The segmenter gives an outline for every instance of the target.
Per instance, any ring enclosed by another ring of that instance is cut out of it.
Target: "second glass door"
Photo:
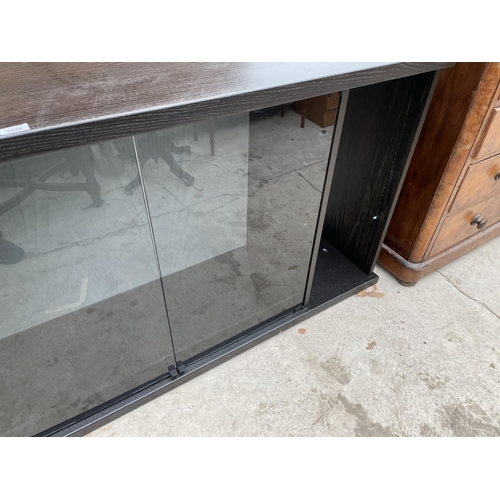
[[[334,126],[321,127],[309,121],[301,128],[301,117],[290,109],[278,107],[204,121],[136,136],[135,145],[151,218],[165,294],[176,359],[185,361],[303,302],[315,231]],[[138,178],[125,188],[132,196],[140,196],[140,183]]]

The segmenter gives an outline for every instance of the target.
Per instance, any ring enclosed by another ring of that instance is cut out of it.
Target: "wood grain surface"
[[[413,283],[499,235],[500,227],[497,197],[500,193],[496,178],[500,168],[499,155],[493,156],[498,149],[495,119],[496,115],[495,108],[500,107],[500,63],[457,63],[455,67],[441,72],[441,78],[421,135],[378,261],[403,282]],[[469,221],[479,213],[489,221],[481,231]]]
[[[471,225],[471,221],[477,216],[487,220],[486,228],[487,227],[500,222],[500,194],[499,194],[470,206],[458,213],[448,216],[445,220],[442,226],[430,252],[430,257],[434,256],[446,250],[460,242],[480,232],[477,225]]]
[[[432,250],[433,243],[439,234],[439,229],[444,220],[455,195],[466,172],[466,168],[471,162],[471,149],[484,125],[488,112],[491,108],[500,79],[500,63],[487,63],[459,135],[433,199],[416,240],[409,260],[413,262],[420,262],[428,258]]]
[[[484,129],[480,134],[472,156],[475,161],[489,157],[500,152],[500,107],[496,107],[490,111]]]
[[[500,154],[478,163],[473,164],[469,166],[448,214],[452,214],[460,211],[474,204],[483,199],[486,199],[500,193]]]
[[[409,259],[421,227],[426,216],[460,133],[485,67],[486,63],[457,63],[456,67],[442,71],[423,127],[404,182],[384,243],[405,258]]]
[[[323,232],[323,237],[338,250],[367,274],[371,273],[380,248],[390,212],[393,207],[425,105],[434,79],[434,73],[428,73],[404,79],[382,83],[350,91],[335,166]]]
[[[27,123],[31,129],[18,135],[1,137],[0,161],[42,152],[109,139],[224,114],[236,113],[385,81],[452,66],[452,63],[0,63],[0,129]]]

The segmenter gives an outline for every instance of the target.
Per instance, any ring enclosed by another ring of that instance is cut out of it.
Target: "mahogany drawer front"
[[[485,128],[480,132],[476,143],[474,147],[472,157],[477,161],[491,156],[500,152],[500,107],[496,107],[491,110],[486,120]]]
[[[431,255],[435,255],[468,238],[476,234],[483,229],[492,225],[500,221],[500,193],[486,200],[484,200],[462,211],[447,217],[432,248]],[[477,220],[478,224],[470,224],[478,216]]]
[[[450,213],[456,213],[482,200],[484,200],[496,194],[500,194],[500,154],[481,162],[474,164],[469,167],[451,206]]]

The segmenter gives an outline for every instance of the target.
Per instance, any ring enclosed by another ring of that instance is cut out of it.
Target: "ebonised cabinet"
[[[172,388],[224,360],[378,281],[373,269],[434,85],[436,72],[450,63],[316,63],[270,64],[250,63],[170,64],[116,63],[1,64],[0,83],[0,231],[1,328],[0,343],[0,432],[4,435],[80,435]],[[281,112],[298,100],[340,92],[336,126],[323,129],[311,123],[302,130],[296,114]]]

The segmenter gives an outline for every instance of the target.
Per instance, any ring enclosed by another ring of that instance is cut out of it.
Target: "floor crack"
[[[317,189],[311,184],[309,180],[304,177],[299,171],[322,162],[326,162],[325,158],[314,162],[310,164],[301,166],[297,169],[293,169],[289,171],[284,172],[273,177],[267,178],[260,177],[254,178],[250,172],[247,176],[254,182],[260,181],[261,185],[257,187],[255,192],[246,196],[251,197],[256,195],[263,186],[263,181],[265,186],[272,181],[285,176],[295,173],[301,177],[313,187],[318,192],[322,193],[322,191]]]
[[[295,171],[296,174],[302,178],[315,190],[320,193],[322,192],[314,186],[307,178],[297,171]]]
[[[136,229],[144,228],[150,224],[146,222],[144,223],[125,225],[118,229],[95,236],[88,237],[75,242],[63,245],[59,247],[53,248],[37,253],[30,253],[28,258],[38,258],[56,252],[75,247],[88,246],[94,242],[108,237],[117,235],[131,229]],[[157,219],[163,216],[186,211],[187,207],[179,210],[174,210],[169,212],[165,212],[157,215],[151,216],[151,219]]]
[[[240,197],[236,198],[234,198],[231,200],[209,211],[203,213],[203,215],[211,214],[212,213],[242,198]]]
[[[469,299],[481,305],[499,320],[500,320],[500,316],[496,313],[488,306],[484,303],[474,298],[461,289],[454,283],[452,279],[442,273],[438,271],[435,272],[440,275],[458,291],[463,295]]]

